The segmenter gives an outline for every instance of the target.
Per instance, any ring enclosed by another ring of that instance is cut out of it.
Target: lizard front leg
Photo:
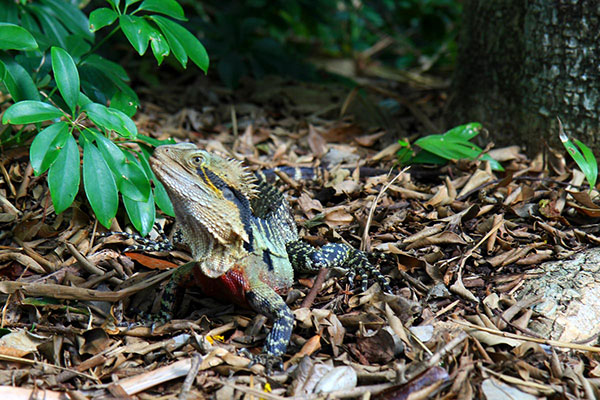
[[[263,353],[253,357],[252,364],[257,363],[263,364],[268,372],[273,368],[283,370],[282,359],[282,355],[285,354],[291,335],[294,323],[294,317],[290,309],[279,294],[265,283],[260,281],[250,285],[250,289],[246,293],[246,298],[249,304],[255,311],[268,317],[273,321],[273,326],[270,332],[267,336],[264,348]]]

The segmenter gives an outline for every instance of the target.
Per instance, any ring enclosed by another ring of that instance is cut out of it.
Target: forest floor
[[[398,140],[443,132],[441,117],[446,96],[439,82],[365,82],[360,92],[343,86],[298,83],[279,78],[245,82],[235,92],[186,74],[159,87],[138,90],[143,104],[135,118],[139,131],[154,138],[194,142],[204,149],[241,159],[252,169],[292,166],[323,167],[323,175],[311,180],[284,179],[278,184],[291,204],[302,238],[314,245],[344,241],[358,248],[390,254],[378,267],[389,278],[393,294],[385,293],[372,281],[364,293],[334,270],[321,284],[312,276],[300,276],[287,299],[297,321],[282,373],[266,374],[261,364],[250,368],[239,348],[260,351],[271,322],[251,311],[204,297],[200,291],[188,290],[177,319],[155,329],[117,327],[113,321],[134,321],[133,309],[150,309],[161,294],[157,276],[191,258],[185,249],[167,253],[140,254],[122,251],[131,242],[118,236],[98,237],[101,231],[81,193],[75,206],[55,217],[45,177],[34,177],[25,147],[3,151],[0,166],[0,299],[3,305],[0,333],[0,393],[7,398],[216,398],[310,399],[329,398],[419,399],[424,398],[592,398],[597,395],[600,373],[597,338],[569,343],[534,331],[533,327],[546,317],[533,308],[542,298],[522,290],[541,275],[537,269],[545,261],[567,259],[600,242],[596,221],[600,213],[579,172],[569,168],[561,153],[548,149],[547,156],[526,157],[517,146],[489,149],[489,154],[502,163],[505,172],[492,171],[488,163],[477,160],[460,160],[441,166],[416,165],[405,171],[395,166]],[[118,214],[113,230],[128,229],[124,215]],[[172,235],[173,219],[159,219],[167,233]]]

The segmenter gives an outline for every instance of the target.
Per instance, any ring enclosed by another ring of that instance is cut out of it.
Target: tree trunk
[[[492,140],[498,145],[525,144],[530,152],[539,151],[545,140],[555,146],[559,143],[557,117],[561,119],[566,133],[570,136],[577,138],[596,150],[600,151],[600,66],[600,6],[597,0],[465,0],[464,23],[459,44],[459,52],[451,97],[446,116],[448,124],[454,126],[465,122],[478,121],[488,128]]]

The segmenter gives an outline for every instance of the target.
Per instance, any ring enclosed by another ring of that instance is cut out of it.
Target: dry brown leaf
[[[355,142],[362,146],[366,147],[370,147],[373,146],[378,139],[386,135],[386,131],[381,131],[383,132],[380,132],[368,135],[360,136],[354,138]]]
[[[313,154],[318,158],[322,157],[326,153],[327,149],[326,145],[327,143],[323,137],[311,123],[309,126],[308,143]]]
[[[148,268],[152,269],[165,270],[179,267],[178,265],[160,258],[155,257],[147,256],[143,254],[130,252],[129,252],[123,254],[138,262],[142,265]]]

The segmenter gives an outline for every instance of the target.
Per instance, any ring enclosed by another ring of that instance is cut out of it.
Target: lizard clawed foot
[[[392,293],[392,290],[387,279],[379,270],[379,269],[369,262],[367,258],[367,254],[360,250],[352,249],[351,251],[353,255],[351,261],[347,263],[347,271],[346,276],[351,287],[354,287],[354,280],[357,275],[360,277],[361,285],[361,292],[366,292],[368,285],[368,279],[371,277],[378,283],[383,291],[387,293]]]
[[[254,365],[259,364],[265,366],[265,373],[268,375],[275,371],[283,371],[283,361],[281,356],[278,356],[264,352],[257,354],[253,354],[248,350],[244,348],[240,350],[240,353],[251,360],[248,365],[248,369]]]

